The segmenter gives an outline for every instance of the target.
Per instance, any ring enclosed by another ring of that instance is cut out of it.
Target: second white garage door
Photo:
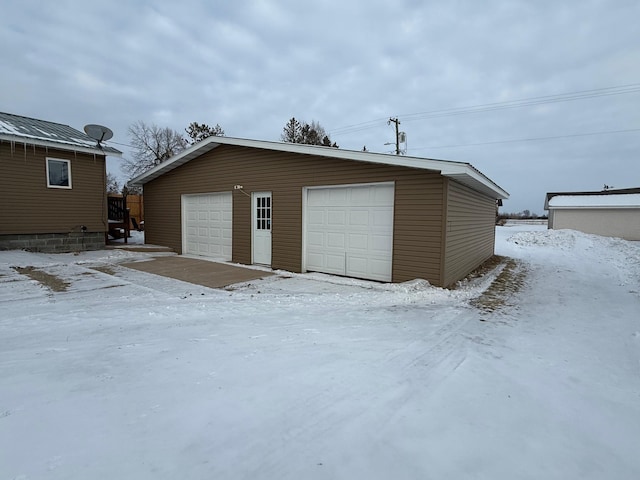
[[[394,184],[384,184],[315,188],[306,189],[305,226],[305,266],[306,270],[373,280],[391,281],[392,269],[393,235]]]
[[[232,260],[232,195],[230,191],[223,193],[218,193],[191,195],[183,195],[182,200],[183,224],[183,253],[188,254],[205,256],[227,261]]]

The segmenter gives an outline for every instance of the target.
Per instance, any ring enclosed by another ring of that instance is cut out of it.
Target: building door
[[[271,264],[272,241],[271,237],[272,221],[272,201],[271,192],[254,192],[252,195],[252,221],[253,225],[252,232],[252,263],[270,266]]]
[[[304,246],[305,270],[383,281],[392,281],[394,189],[394,184],[390,183],[360,185],[313,187],[307,188],[305,213]]]
[[[216,193],[189,195],[182,195],[183,231],[183,244],[182,249],[183,253],[188,254],[204,256],[226,261],[230,261],[232,257],[232,192],[223,193]]]

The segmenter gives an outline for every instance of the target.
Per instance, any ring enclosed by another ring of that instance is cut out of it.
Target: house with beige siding
[[[0,249],[29,249],[34,251],[63,252],[104,248],[107,229],[106,188],[106,155],[121,156],[121,151],[105,146],[98,146],[96,140],[69,126],[47,121],[0,112],[0,230]]]
[[[544,208],[549,212],[548,229],[571,229],[597,235],[622,238],[628,240],[640,241],[640,188],[629,188],[627,189],[609,189],[601,191],[581,192],[553,192],[546,195]]]
[[[245,264],[255,264],[295,272],[318,272],[386,282],[399,282],[420,278],[440,286],[451,286],[494,254],[496,200],[508,198],[508,193],[468,163],[344,150],[336,148],[225,137],[209,137],[136,178],[133,183],[144,186],[145,206],[145,240],[149,243],[167,246],[180,253]]]

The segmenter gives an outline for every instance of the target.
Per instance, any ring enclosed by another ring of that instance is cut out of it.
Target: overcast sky
[[[86,123],[105,124],[114,131],[113,143],[128,144],[128,126],[139,120],[182,131],[192,121],[222,126],[227,136],[278,141],[285,123],[293,116],[306,122],[319,121],[341,148],[382,152],[392,152],[396,133],[386,120],[397,116],[407,137],[407,155],[469,162],[512,194],[502,210],[542,212],[546,191],[599,190],[606,184],[617,188],[640,187],[640,3],[636,0],[517,1],[513,0],[427,1],[405,0],[320,1],[147,1],[3,0],[0,15],[0,111],[68,124],[81,130]],[[119,160],[109,159],[108,170],[120,176]],[[129,156],[127,147],[110,143]],[[513,100],[529,105],[514,107]]]

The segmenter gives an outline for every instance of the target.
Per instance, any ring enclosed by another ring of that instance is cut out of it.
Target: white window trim
[[[72,189],[72,182],[71,161],[69,160],[50,157],[46,157],[46,179],[48,188],[65,189]],[[65,162],[67,164],[69,180],[69,186],[54,185],[50,184],[49,165],[50,160],[61,162]]]

